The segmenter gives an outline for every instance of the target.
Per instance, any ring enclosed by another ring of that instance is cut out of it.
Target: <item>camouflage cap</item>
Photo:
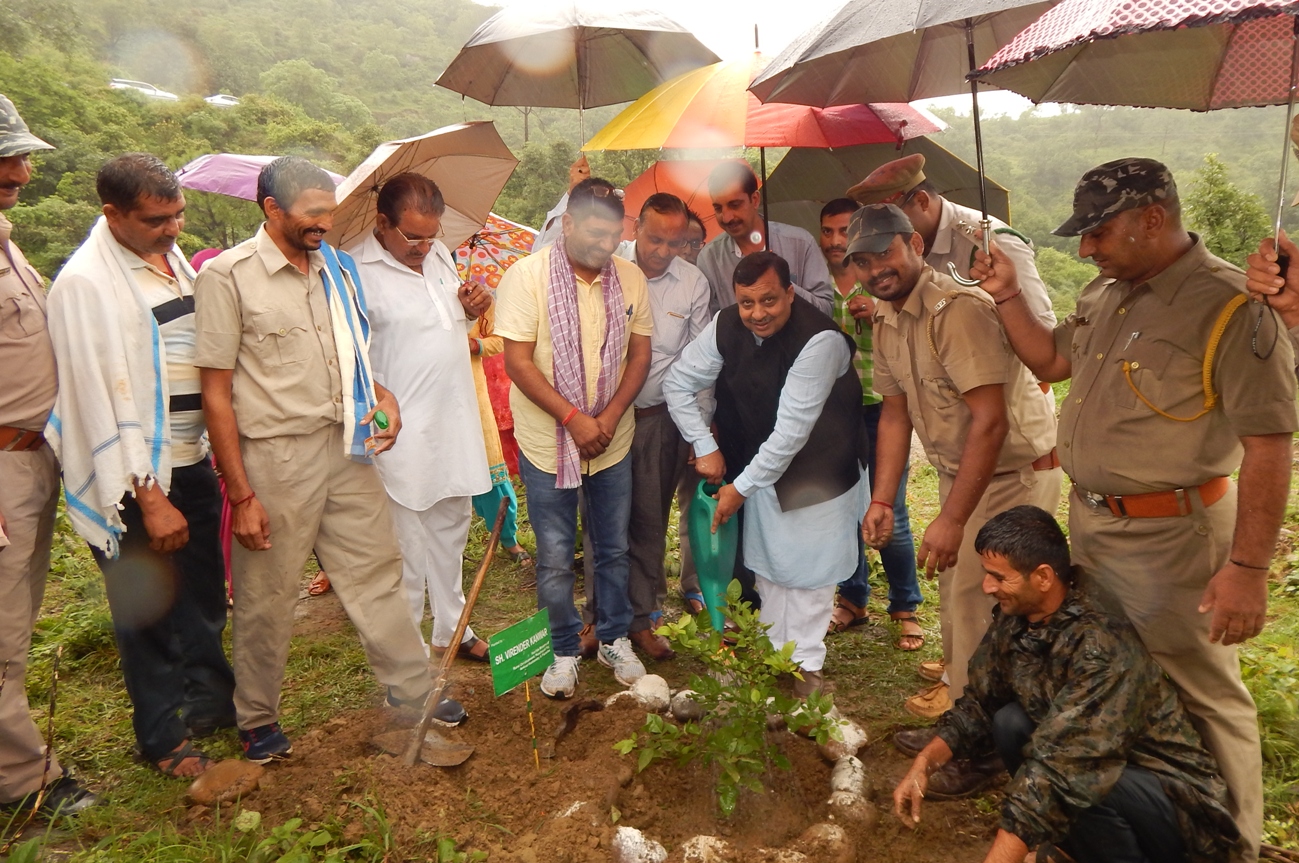
[[[894,204],[871,204],[858,209],[852,216],[848,227],[845,257],[861,252],[876,254],[883,252],[892,244],[894,236],[901,235],[910,236],[914,231],[912,224],[903,211]]]
[[[0,158],[21,155],[38,150],[51,150],[56,148],[32,134],[11,100],[0,93]]]
[[[1126,158],[1105,163],[1086,172],[1075,187],[1073,213],[1069,219],[1052,232],[1060,236],[1077,236],[1090,232],[1118,214],[1131,209],[1147,206],[1179,197],[1172,174],[1163,163],[1147,158]]]

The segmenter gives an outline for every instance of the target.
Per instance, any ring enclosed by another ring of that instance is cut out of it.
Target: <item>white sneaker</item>
[[[646,674],[646,670],[634,651],[629,638],[621,637],[610,643],[601,643],[597,654],[598,662],[613,670],[615,679],[624,686],[632,686]]]
[[[543,676],[540,687],[543,694],[552,699],[568,699],[574,694],[578,681],[578,665],[581,657],[573,656],[556,656],[553,663],[549,667]]]

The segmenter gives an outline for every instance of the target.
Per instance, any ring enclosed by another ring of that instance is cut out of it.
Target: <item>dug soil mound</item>
[[[421,847],[435,835],[454,836],[460,849],[486,849],[490,860],[529,863],[608,863],[616,826],[635,826],[672,851],[691,837],[702,834],[723,837],[735,852],[788,846],[810,825],[827,820],[830,769],[812,742],[778,731],[773,737],[791,763],[791,771],[774,770],[766,779],[767,793],[745,795],[731,820],[720,820],[709,770],[660,762],[636,775],[634,757],[617,754],[612,744],[634,734],[644,724],[644,709],[626,699],[598,712],[582,712],[573,729],[536,768],[522,691],[494,699],[485,667],[460,665],[455,671],[461,683],[452,694],[466,705],[471,719],[461,728],[439,730],[447,739],[474,744],[476,752],[459,768],[405,767],[399,757],[381,753],[371,741],[378,734],[413,725],[413,717],[382,708],[345,713],[313,730],[296,735],[293,758],[270,767],[259,792],[244,805],[261,811],[274,824],[295,816],[311,824],[334,818],[360,832],[365,806],[380,810],[391,825],[399,851]],[[991,836],[976,814],[959,805],[930,806],[924,826],[913,834],[885,815],[876,827],[849,830],[860,861],[979,861]],[[891,752],[883,765],[874,763],[869,748],[861,753],[882,810],[889,808],[888,793],[906,762]],[[534,720],[542,745],[564,721],[560,711],[572,704],[534,697]]]

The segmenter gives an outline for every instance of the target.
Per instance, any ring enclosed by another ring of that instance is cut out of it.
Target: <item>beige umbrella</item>
[[[444,127],[421,136],[381,144],[338,185],[333,228],[325,239],[335,247],[347,248],[375,226],[377,192],[386,180],[400,173],[413,172],[428,177],[438,185],[446,203],[446,212],[442,219],[442,241],[450,250],[455,248],[483,227],[493,205],[518,163],[490,121],[479,121]]]

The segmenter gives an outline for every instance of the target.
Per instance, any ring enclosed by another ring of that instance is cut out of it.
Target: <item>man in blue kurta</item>
[[[747,254],[734,269],[735,304],[722,309],[670,370],[664,389],[672,418],[696,454],[696,470],[721,486],[714,529],[744,507],[742,539],[745,564],[755,572],[762,622],[769,625],[772,644],[795,643],[794,657],[804,676],[795,689],[801,697],[823,688],[824,639],[837,583],[852,573],[857,561],[856,527],[864,513],[864,426],[861,419],[861,384],[851,364],[855,345],[832,320],[794,292],[787,263],[773,252]],[[717,439],[711,434],[696,394],[715,386]]]

